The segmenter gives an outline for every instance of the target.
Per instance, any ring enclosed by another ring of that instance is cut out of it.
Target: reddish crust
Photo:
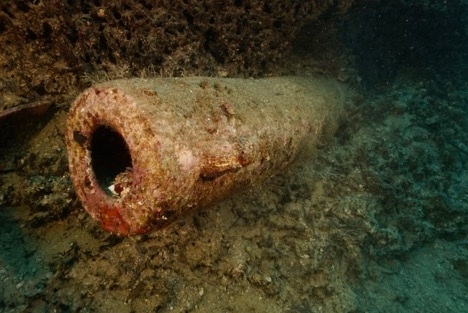
[[[110,207],[106,205],[100,208],[99,213],[99,220],[101,227],[107,231],[123,236],[127,236],[129,233],[129,227],[130,227],[128,223],[124,221],[121,215],[116,207]]]
[[[147,233],[149,229],[145,228],[132,228],[132,226],[124,220],[119,211],[117,206],[112,207],[108,205],[105,205],[98,209],[99,213],[98,220],[100,224],[103,229],[117,235],[122,236],[127,236],[133,234],[140,234]]]

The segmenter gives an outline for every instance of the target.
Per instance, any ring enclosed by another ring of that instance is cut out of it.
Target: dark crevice
[[[93,133],[91,141],[91,160],[93,170],[100,187],[108,193],[108,188],[112,183],[118,174],[125,172],[128,168],[132,168],[132,159],[127,145],[123,137],[116,131],[110,127],[106,126],[100,126]]]

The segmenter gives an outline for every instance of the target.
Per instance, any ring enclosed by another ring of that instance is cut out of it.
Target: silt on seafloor
[[[71,177],[78,195],[84,207],[106,230],[121,235],[144,233],[165,226],[178,217],[211,204],[239,188],[275,174],[291,162],[301,150],[315,146],[335,132],[343,99],[338,85],[326,80],[297,77],[285,77],[258,79],[239,79],[191,77],[186,78],[132,79],[110,81],[87,89],[74,101],[69,114],[66,139]]]

